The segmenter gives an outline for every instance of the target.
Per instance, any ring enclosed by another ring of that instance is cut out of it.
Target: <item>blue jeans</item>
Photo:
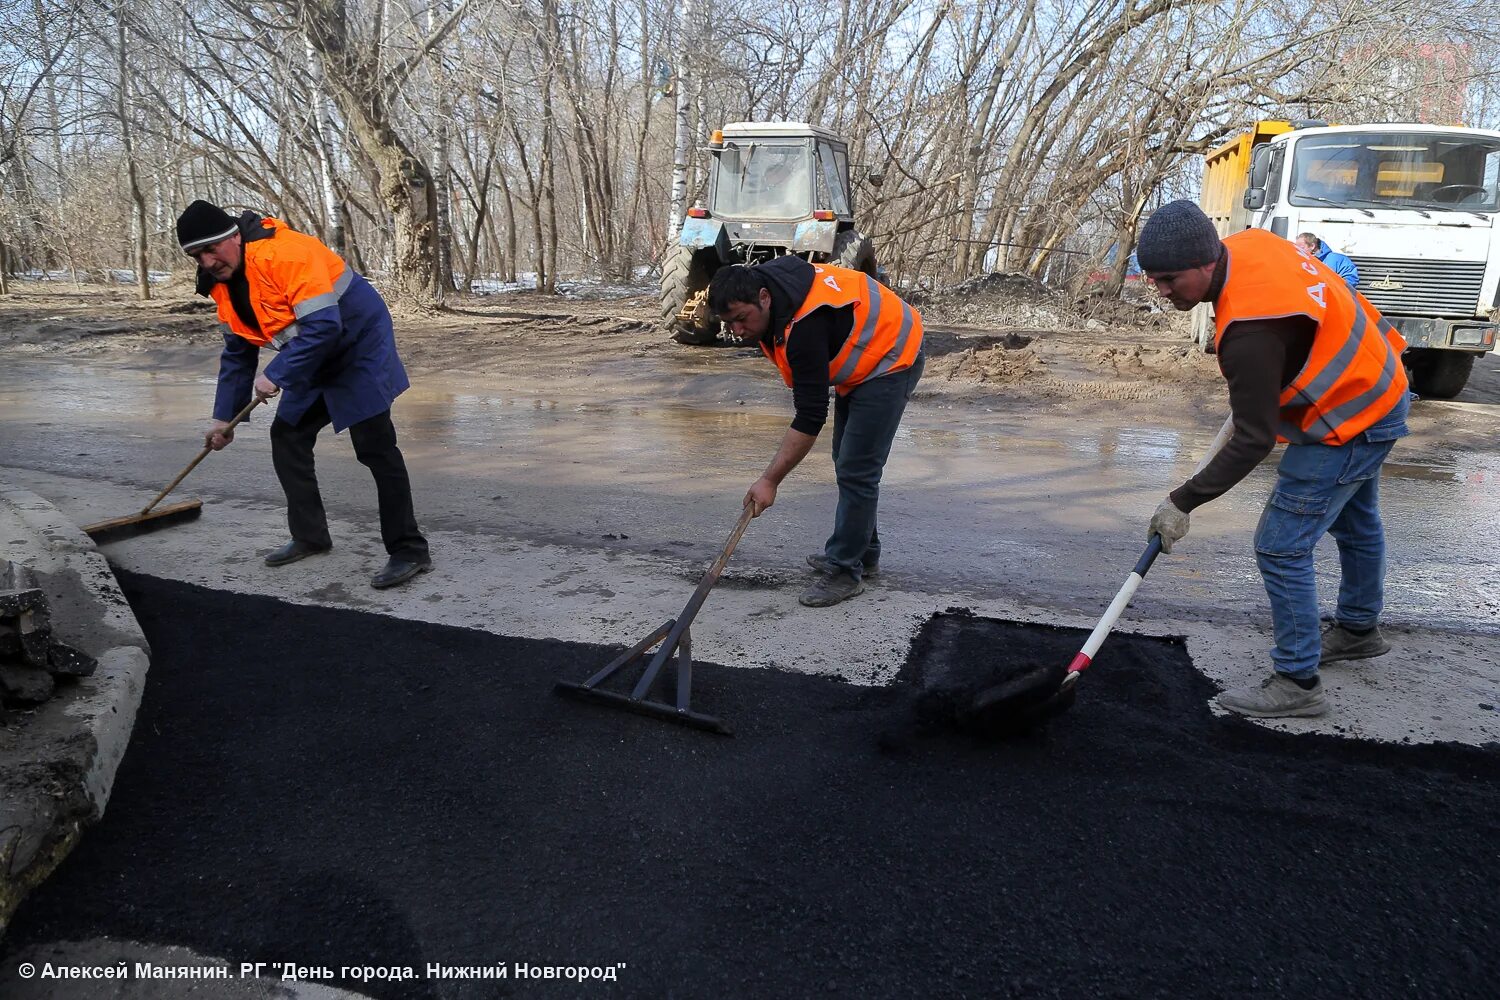
[[[925,364],[924,356],[919,354],[910,368],[863,382],[846,394],[835,397],[832,451],[839,493],[833,532],[825,544],[825,555],[829,562],[861,578],[866,568],[879,562],[881,545],[876,524],[876,512],[883,469],[908,399],[916,388]]]
[[[1382,609],[1385,560],[1385,538],[1379,511],[1378,488],[1380,469],[1396,441],[1407,434],[1408,397],[1403,397],[1388,415],[1353,440],[1341,446],[1315,445],[1288,445],[1279,466],[1277,482],[1260,520],[1255,537],[1257,561],[1271,605],[1275,640],[1272,658],[1276,671],[1305,679],[1316,675],[1321,655],[1321,632],[1314,563],[1314,548],[1325,532],[1332,534],[1340,551],[1341,577],[1335,621],[1359,629],[1376,626]]]

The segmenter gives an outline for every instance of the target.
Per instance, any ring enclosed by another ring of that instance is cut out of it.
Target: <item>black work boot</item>
[[[405,583],[418,575],[429,571],[433,565],[430,557],[424,556],[418,559],[391,557],[384,568],[371,579],[371,586],[376,589],[385,589]]]
[[[272,567],[277,567],[298,561],[307,557],[329,551],[331,545],[319,546],[296,539],[292,539],[277,549],[267,554],[264,558],[265,565]]]

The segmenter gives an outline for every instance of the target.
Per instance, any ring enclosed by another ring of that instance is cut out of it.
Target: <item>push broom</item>
[[[201,514],[202,500],[195,499],[160,507],[156,506],[180,484],[213,449],[206,444],[199,453],[175,479],[162,490],[139,512],[85,526],[82,530],[96,542],[116,541],[159,528],[182,523],[196,518]],[[247,417],[254,408],[269,398],[257,392],[251,402],[244,407],[224,429],[229,433]]]

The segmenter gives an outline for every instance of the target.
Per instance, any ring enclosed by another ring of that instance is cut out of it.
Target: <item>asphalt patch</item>
[[[937,637],[959,658],[1071,659],[1082,632],[937,621],[918,639],[905,683],[879,690],[778,671],[699,666],[694,704],[732,723],[736,737],[718,737],[552,696],[554,679],[583,680],[620,649],[524,639],[283,602],[121,574],[154,654],[140,715],[105,818],[17,914],[6,946],[101,936],[174,944],[237,961],[415,967],[415,983],[341,983],[380,997],[487,997],[504,995],[990,997],[1488,996],[1499,974],[1500,751],[1453,746],[1395,746],[1275,733],[1208,713],[1210,687],[1175,644],[1117,633],[1081,681],[1077,704],[1042,730],[1002,745],[937,733],[882,754],[875,740],[913,706],[912,678]],[[486,983],[420,979],[427,965],[625,966],[614,985],[511,979]]]

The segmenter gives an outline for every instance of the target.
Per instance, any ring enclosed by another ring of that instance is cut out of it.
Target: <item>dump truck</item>
[[[706,291],[713,274],[725,264],[756,263],[789,253],[878,276],[873,242],[856,228],[847,143],[831,130],[806,123],[768,122],[734,122],[713,133],[708,149],[712,159],[707,206],[694,205],[663,259],[660,298],[662,322],[675,341],[688,344],[710,344],[719,340],[720,321],[707,307]],[[877,172],[866,177],[875,186],[882,180]]]
[[[1353,261],[1359,270],[1358,290],[1401,332],[1409,347],[1402,357],[1418,395],[1449,399],[1464,388],[1476,358],[1495,348],[1500,327],[1500,149],[1500,131],[1416,124],[1326,125],[1320,122],[1261,121],[1207,154],[1200,205],[1224,235],[1253,226],[1290,239],[1309,231]],[[1214,328],[1210,305],[1201,305],[1193,313],[1193,335],[1203,349],[1211,349]]]

